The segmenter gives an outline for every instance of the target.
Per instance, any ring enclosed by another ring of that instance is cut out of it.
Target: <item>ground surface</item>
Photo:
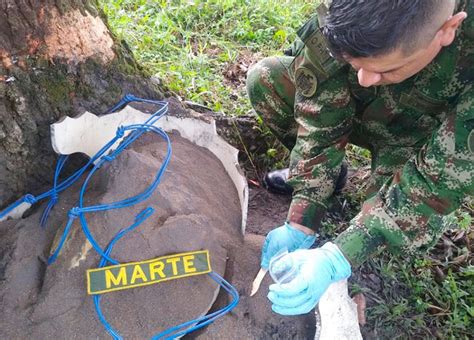
[[[130,223],[128,216],[134,216],[147,206],[155,207],[156,213],[117,244],[112,253],[121,263],[152,258],[162,255],[200,249],[210,249],[212,267],[236,287],[241,297],[240,303],[232,312],[205,329],[189,336],[205,339],[270,339],[274,338],[299,339],[313,337],[315,322],[313,314],[289,318],[272,313],[266,294],[270,279],[266,278],[259,293],[253,297],[249,297],[250,286],[259,267],[261,245],[264,237],[255,233],[264,234],[277,225],[283,217],[289,199],[271,195],[257,188],[251,190],[249,232],[244,238],[240,233],[240,207],[236,193],[222,166],[208,151],[181,140],[178,136],[172,136],[173,156],[168,169],[155,194],[147,201],[131,208],[88,215],[88,225],[99,244],[106,245],[117,231]],[[25,219],[0,223],[1,274],[0,289],[1,305],[0,338],[108,338],[94,311],[92,299],[85,294],[84,270],[97,267],[98,256],[89,246],[78,223],[73,224],[71,232],[57,262],[47,267],[44,262],[62,229],[57,227],[65,225],[68,210],[77,204],[79,185],[61,195],[60,202],[53,211],[44,230],[37,225],[44,206],[36,206]],[[209,308],[213,296],[217,291],[217,285],[206,277],[202,276],[103,295],[102,308],[108,321],[127,338],[145,339],[159,331],[198,316]],[[152,180],[163,159],[164,144],[144,136],[116,160],[99,171],[89,187],[85,205],[109,203],[142,191]],[[215,310],[228,304],[229,296],[221,292],[211,310]]]

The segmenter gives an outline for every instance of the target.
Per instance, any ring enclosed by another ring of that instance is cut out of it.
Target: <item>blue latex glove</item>
[[[351,274],[351,269],[350,264],[335,244],[329,242],[320,248],[308,250],[298,250],[287,255],[285,259],[292,260],[296,270],[295,276],[290,282],[283,284],[275,284],[271,285],[268,295],[269,300],[273,303],[272,310],[277,313],[283,315],[296,315],[308,313],[315,307],[319,300],[330,284],[340,280],[348,278]]]
[[[308,249],[313,245],[316,239],[316,235],[309,235],[293,227],[286,221],[284,225],[273,230],[266,237],[262,250],[261,263],[261,267],[265,269],[269,268],[270,259],[282,250],[287,250],[290,252],[300,249]]]

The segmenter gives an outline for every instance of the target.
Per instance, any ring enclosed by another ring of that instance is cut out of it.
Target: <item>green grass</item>
[[[140,64],[160,78],[163,84],[182,99],[196,102],[227,114],[243,114],[252,110],[245,92],[244,73],[232,83],[225,75],[226,71],[236,65],[247,65],[266,56],[277,54],[290,45],[295,36],[295,31],[312,13],[317,1],[291,0],[198,0],[190,1],[112,0],[100,0],[109,18],[109,24],[116,35],[127,42]],[[386,253],[370,261],[354,274],[356,281],[353,290],[361,290],[371,302],[368,308],[368,324],[365,328],[376,338],[431,338],[435,336],[441,339],[467,339],[474,328],[474,274],[472,249],[474,240],[474,229],[472,221],[474,206],[471,200],[457,216],[457,223],[464,233],[452,232],[445,235],[439,246],[428,253],[409,260]],[[368,165],[370,154],[367,150],[350,146],[347,151],[352,166],[357,168]],[[280,161],[278,147],[270,144],[266,154],[255,155],[256,163],[275,162]],[[363,199],[361,193],[355,192],[348,196],[355,214]],[[381,283],[379,288],[372,287],[366,277],[373,273]],[[262,126],[262,133],[268,133]]]
[[[373,259],[363,266],[362,271],[369,273],[376,273],[382,283],[382,287],[378,289],[367,288],[365,284],[356,285],[372,302],[368,310],[369,329],[377,332],[377,338],[431,338],[435,337],[441,339],[469,339],[474,328],[474,266],[470,265],[468,260],[459,264],[454,264],[447,261],[443,263],[433,257],[438,251],[434,250],[429,253],[412,259],[384,254],[385,255]],[[454,253],[466,253],[467,249],[459,248]]]
[[[242,82],[232,85],[227,82],[224,76],[225,70],[232,64],[244,57],[249,61],[256,61],[263,56],[278,53],[289,45],[295,37],[295,31],[314,10],[315,2],[300,0],[207,0],[181,1],[118,0],[101,0],[113,31],[128,43],[138,61],[146,68],[157,75],[170,90],[184,99],[199,103],[209,107],[215,111],[222,111],[227,114],[246,114],[251,108],[245,96],[245,88]]]

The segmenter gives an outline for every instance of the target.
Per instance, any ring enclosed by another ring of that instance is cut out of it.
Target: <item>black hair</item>
[[[322,30],[328,42],[330,50],[338,58],[346,57],[353,58],[379,56],[391,52],[400,46],[407,55],[414,50],[422,39],[426,41],[432,37],[441,26],[433,28],[434,22],[437,18],[440,10],[444,9],[448,0],[333,0],[329,8],[329,12]],[[431,30],[425,29],[431,26]]]

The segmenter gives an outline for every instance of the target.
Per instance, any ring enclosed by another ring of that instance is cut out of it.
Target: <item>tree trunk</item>
[[[162,97],[162,91],[135,62],[125,43],[118,41],[109,30],[105,17],[98,8],[96,0],[0,0],[0,209],[27,191],[36,195],[44,185],[50,182],[56,158],[50,144],[49,125],[65,115],[73,116],[86,110],[96,113],[102,113],[126,93],[157,99]]]

